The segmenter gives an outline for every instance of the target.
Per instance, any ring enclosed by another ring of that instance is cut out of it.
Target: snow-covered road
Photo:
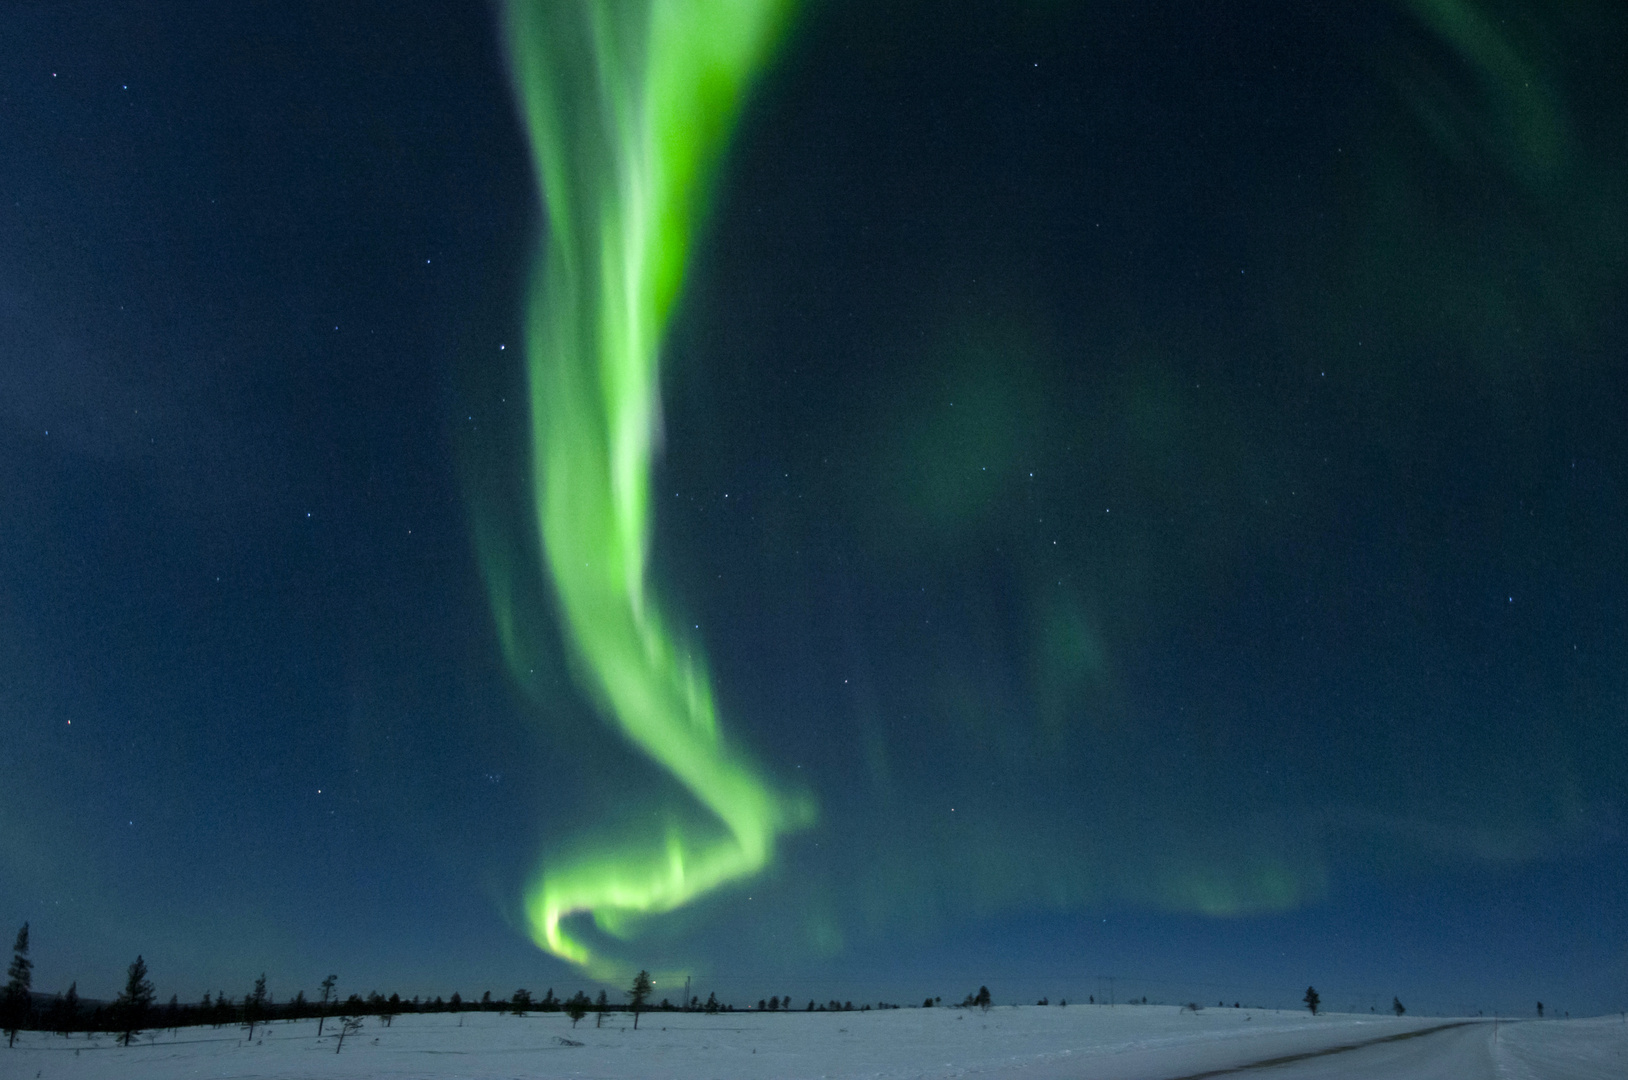
[[[839,1013],[648,1014],[636,1033],[621,1015],[596,1029],[591,1019],[574,1029],[560,1013],[517,1017],[482,1014],[401,1017],[388,1029],[372,1020],[337,1053],[331,1034],[318,1041],[311,1022],[261,1026],[251,1044],[237,1027],[164,1032],[124,1049],[110,1039],[24,1034],[11,1052],[0,1049],[0,1079],[111,1080],[381,1078],[385,1080],[487,1080],[552,1077],[594,1080],[629,1078],[916,1080],[920,1078],[987,1080],[1141,1080],[1377,1078],[1388,1080],[1621,1080],[1628,1075],[1628,1025],[1621,1018],[1513,1023],[1226,1009],[1187,1011],[1161,1006],[1072,1006],[1068,1008],[916,1009]]]
[[[1175,1080],[1210,1080],[1224,1076],[1245,1077],[1270,1070],[1271,1077],[1292,1080],[1321,1080],[1325,1078],[1362,1076],[1405,1078],[1409,1080],[1476,1080],[1499,1077],[1491,1051],[1490,1025],[1459,1021],[1404,1034],[1365,1039],[1355,1043],[1341,1043],[1315,1051],[1277,1057],[1232,1068],[1209,1070]]]
[[[1272,1080],[1330,1080],[1357,1077],[1381,1077],[1408,1080],[1590,1080],[1609,1077],[1628,1077],[1628,1028],[1620,1017],[1598,1020],[1524,1024],[1495,1024],[1482,1021],[1446,1025],[1407,1036],[1370,1040],[1295,1059],[1256,1063],[1239,1069],[1217,1070],[1178,1079],[1207,1080],[1223,1077],[1271,1076]]]

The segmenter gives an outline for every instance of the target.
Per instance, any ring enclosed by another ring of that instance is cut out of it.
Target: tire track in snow
[[[1474,1020],[1450,1022],[1413,1031],[1376,1037],[1351,1043],[1337,1045],[1316,1050],[1278,1056],[1244,1064],[1182,1075],[1169,1080],[1200,1080],[1289,1064],[1305,1060],[1335,1055],[1377,1045],[1413,1039],[1450,1029],[1458,1028],[1482,1022]]]

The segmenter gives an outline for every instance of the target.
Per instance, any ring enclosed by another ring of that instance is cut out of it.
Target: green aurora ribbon
[[[712,170],[726,144],[751,75],[768,58],[787,20],[783,0],[629,0],[614,3],[512,0],[505,11],[511,62],[547,213],[547,238],[529,298],[526,331],[535,509],[543,553],[582,681],[628,740],[672,775],[724,828],[699,830],[670,815],[661,834],[625,842],[596,838],[583,856],[546,862],[526,892],[525,910],[537,945],[603,978],[620,977],[623,965],[596,952],[574,927],[586,915],[600,931],[626,937],[641,916],[666,912],[769,865],[779,833],[813,822],[812,799],[778,792],[720,730],[706,670],[662,618],[649,581],[650,472],[659,426],[659,345],[676,300]],[[503,623],[504,601],[494,594],[494,611]]]

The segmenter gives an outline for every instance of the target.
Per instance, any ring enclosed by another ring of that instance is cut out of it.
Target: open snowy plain
[[[183,1078],[375,1078],[684,1078],[690,1080],[971,1077],[1144,1080],[1189,1080],[1222,1075],[1294,1080],[1311,1077],[1383,1077],[1389,1080],[1508,1078],[1628,1078],[1628,1025],[1621,1017],[1520,1023],[1211,1008],[1194,1013],[1165,1006],[996,1007],[988,1012],[943,1008],[834,1013],[645,1014],[636,1033],[628,1017],[614,1013],[596,1030],[591,1017],[574,1028],[563,1014],[403,1016],[388,1028],[373,1019],[336,1054],[332,1022],[319,1042],[315,1022],[276,1023],[258,1028],[251,1044],[240,1028],[197,1028],[146,1036],[129,1048],[116,1047],[113,1038],[22,1034],[13,1050],[0,1049],[0,1076],[22,1080],[179,1080]]]

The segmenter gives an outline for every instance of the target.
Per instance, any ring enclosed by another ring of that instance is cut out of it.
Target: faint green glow
[[[1486,99],[1479,108],[1433,102],[1421,88],[1411,96],[1414,109],[1444,144],[1451,145],[1464,141],[1463,128],[1481,128],[1480,138],[1515,174],[1532,184],[1554,181],[1564,165],[1567,145],[1566,129],[1558,96],[1543,68],[1522,52],[1522,31],[1474,0],[1404,0],[1403,6],[1430,28],[1476,75]],[[1482,116],[1479,125],[1470,119]]]
[[[777,40],[786,12],[783,0],[678,0],[615,3],[513,2],[506,8],[510,55],[548,216],[547,239],[528,306],[527,345],[535,509],[544,555],[582,680],[629,741],[672,774],[723,826],[699,830],[668,814],[652,836],[630,842],[597,839],[572,859],[546,862],[527,892],[526,909],[537,944],[602,976],[622,975],[621,965],[597,953],[572,926],[584,915],[603,933],[626,937],[642,916],[671,910],[707,892],[762,870],[772,858],[777,835],[814,819],[811,800],[778,793],[721,732],[704,663],[664,620],[649,581],[649,475],[659,427],[659,345],[681,281],[709,175],[733,126],[745,88]],[[520,664],[506,607],[495,605],[511,668]]]

